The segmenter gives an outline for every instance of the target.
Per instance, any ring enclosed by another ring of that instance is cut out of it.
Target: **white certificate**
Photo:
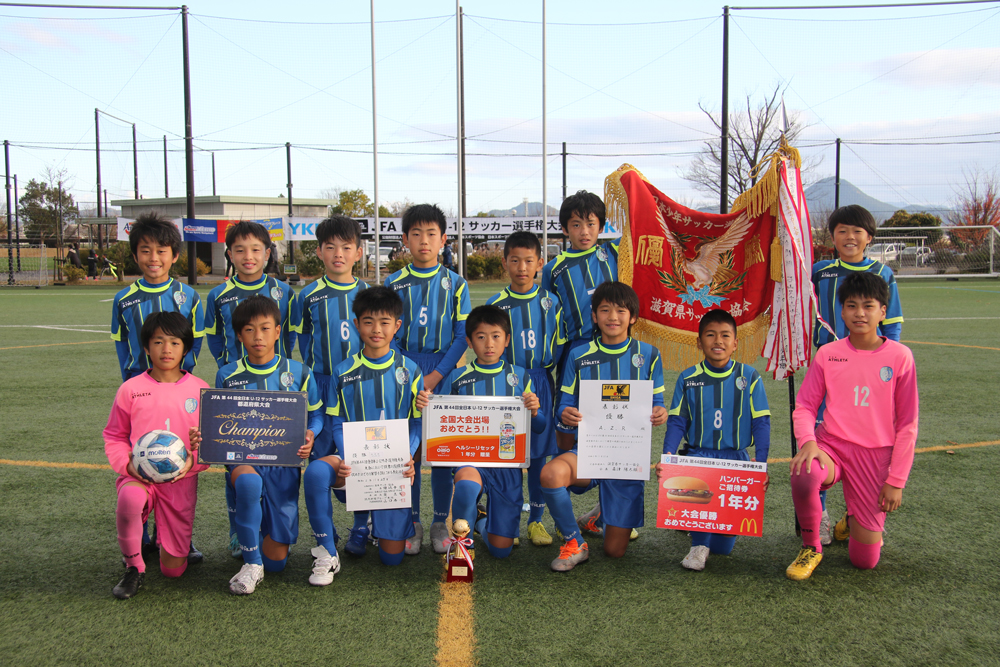
[[[653,384],[652,380],[581,380],[579,394],[579,409],[583,417],[578,429],[578,453],[577,476],[583,479],[612,479],[649,480],[652,427],[650,420],[652,412]]]
[[[348,512],[386,509],[409,508],[411,504],[411,480],[402,475],[410,458],[409,424],[407,419],[356,422],[344,422],[343,427],[343,436],[345,463],[351,467],[351,475],[345,479],[346,508]]]

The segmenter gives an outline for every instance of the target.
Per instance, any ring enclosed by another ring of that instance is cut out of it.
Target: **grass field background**
[[[436,646],[443,566],[428,546],[397,569],[382,567],[372,549],[364,559],[345,557],[343,569],[329,588],[308,586],[311,538],[304,502],[300,509],[300,539],[283,574],[270,574],[249,599],[229,596],[226,582],[240,567],[225,551],[228,540],[222,474],[202,474],[194,540],[207,557],[176,582],[160,576],[157,563],[148,563],[146,584],[134,600],[117,602],[109,592],[121,574],[114,522],[114,474],[106,469],[33,467],[10,462],[106,464],[101,435],[120,376],[108,332],[113,288],[106,285],[0,290],[0,367],[3,373],[0,448],[0,662],[7,664],[330,664],[424,665],[446,657]],[[805,583],[786,580],[783,570],[797,553],[786,463],[772,463],[763,539],[740,538],[731,557],[711,557],[704,573],[687,572],[678,565],[691,543],[684,534],[654,529],[655,485],[647,485],[647,526],[622,560],[604,558],[600,539],[590,539],[591,562],[565,575],[548,571],[557,547],[537,548],[526,541],[502,562],[480,549],[473,592],[475,659],[481,664],[765,664],[809,662],[840,665],[999,664],[1000,648],[1000,572],[996,518],[1000,509],[1000,447],[986,446],[918,454],[901,509],[889,519],[882,561],[874,572],[851,568],[844,544],[830,546],[817,573]],[[918,447],[997,441],[1000,375],[1000,283],[965,281],[903,282],[899,290],[906,318],[902,333],[916,356],[922,409]],[[767,380],[766,387],[772,410],[772,458],[789,456],[788,384]],[[205,349],[196,373],[211,383],[217,368]],[[481,303],[503,285],[473,284],[473,304]],[[343,536],[351,524],[341,505],[334,503],[335,523]],[[829,496],[832,516],[843,512],[843,496],[837,488]],[[426,527],[430,517],[430,487],[426,476],[422,504]],[[575,499],[580,513],[593,506],[595,494]]]

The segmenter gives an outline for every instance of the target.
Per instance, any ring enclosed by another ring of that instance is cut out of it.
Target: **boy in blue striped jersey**
[[[227,255],[234,266],[236,275],[210,291],[206,301],[205,330],[208,346],[220,369],[244,357],[245,350],[235,334],[232,325],[232,314],[236,307],[248,297],[258,294],[271,298],[279,305],[282,331],[278,339],[275,352],[283,357],[290,358],[294,343],[295,323],[298,319],[297,301],[291,287],[287,284],[264,274],[270,255],[271,238],[267,229],[259,223],[248,221],[241,221],[227,227],[225,238]]]
[[[601,334],[586,346],[577,347],[568,361],[563,375],[556,414],[566,427],[575,430],[585,417],[579,410],[579,389],[581,380],[651,380],[653,384],[652,425],[666,423],[667,413],[663,399],[663,371],[659,350],[648,344],[630,338],[631,326],[638,320],[639,300],[634,290],[623,282],[611,281],[597,286],[592,297],[592,320]],[[565,541],[551,567],[555,571],[568,571],[589,558],[589,548],[583,538],[574,514],[569,492],[582,493],[598,485],[604,538],[604,553],[615,559],[625,554],[633,529],[643,526],[644,500],[644,482],[635,480],[590,480],[577,478],[577,457],[574,449],[552,459],[542,470],[541,483],[550,512]]]
[[[184,358],[181,369],[193,372],[204,335],[204,317],[199,295],[194,288],[169,277],[170,270],[179,258],[182,242],[180,233],[171,220],[155,212],[141,215],[134,222],[129,237],[130,249],[143,277],[116,294],[112,303],[111,338],[115,341],[123,382],[142,373],[150,367],[140,340],[140,332],[145,319],[153,312],[179,312],[190,322],[194,333],[194,345]]]
[[[446,221],[443,212],[436,205],[423,204],[410,207],[402,217],[403,241],[413,257],[412,263],[389,276],[384,285],[396,292],[403,301],[402,325],[395,338],[394,347],[418,364],[423,374],[425,389],[433,392],[441,379],[456,367],[466,350],[465,321],[471,309],[468,287],[464,278],[438,264],[438,255],[446,242]],[[451,497],[451,477],[448,468],[432,468],[431,475],[433,515],[430,533],[433,547],[436,553],[445,553],[444,541],[448,536],[446,521]],[[415,532],[406,549],[407,554],[418,554],[424,533],[420,521],[420,473],[414,479],[412,514]]]
[[[230,581],[230,592],[239,595],[252,594],[266,572],[282,571],[287,561],[289,546],[298,540],[298,500],[301,472],[297,467],[243,465],[227,466],[226,482],[235,492],[235,521],[244,563],[241,569]],[[306,392],[309,412],[305,443],[298,451],[299,458],[308,459],[316,435],[323,430],[322,398],[309,367],[275,353],[275,345],[281,333],[280,321],[281,313],[275,301],[262,295],[254,295],[243,301],[233,312],[232,323],[247,356],[220,369],[216,377],[216,387],[226,389]]]
[[[682,440],[686,440],[688,445],[687,456],[744,461],[750,461],[747,449],[753,445],[756,462],[766,462],[770,443],[770,413],[762,379],[755,368],[730,360],[737,347],[737,325],[731,314],[721,309],[713,309],[705,314],[700,321],[697,346],[705,356],[705,361],[683,371],[678,377],[670,406],[663,448],[663,454],[675,454]],[[692,548],[681,564],[685,569],[702,571],[710,554],[730,555],[735,543],[735,536],[702,532],[691,532]],[[662,478],[662,464],[657,464],[657,479]],[[764,485],[765,492],[770,478]]]
[[[503,356],[510,341],[510,322],[507,314],[497,306],[485,305],[473,309],[466,322],[468,342],[477,359],[464,367],[455,369],[439,383],[437,393],[470,396],[521,396],[526,409],[531,411],[531,429],[533,435],[544,432],[549,420],[548,415],[539,408],[539,399],[534,393],[531,377],[523,367],[509,363]],[[469,465],[454,468],[454,492],[452,502],[452,520],[465,519],[484,538],[487,548],[495,558],[508,557],[519,532],[520,516],[523,499],[523,484],[521,468],[482,468]],[[477,519],[477,501],[484,492],[488,497],[485,516]],[[423,391],[418,405],[425,408],[431,392]]]
[[[578,347],[589,344],[594,339],[591,299],[597,286],[604,282],[617,280],[618,270],[617,264],[618,254],[617,243],[598,244],[598,235],[603,231],[606,218],[605,205],[597,195],[582,190],[565,199],[560,209],[560,225],[569,239],[571,247],[545,265],[542,273],[541,288],[556,295],[561,303],[567,340],[557,365],[557,380],[561,380],[568,361]],[[555,424],[558,447],[565,452],[573,447],[574,433],[557,419]]]
[[[565,341],[565,331],[559,299],[535,285],[534,280],[539,268],[541,249],[537,236],[529,232],[519,231],[510,235],[505,242],[503,264],[510,278],[510,286],[487,300],[487,304],[496,306],[508,313],[512,343],[508,346],[504,357],[508,363],[524,368],[530,380],[533,392],[539,399],[541,413],[551,415],[554,407],[552,377]],[[545,506],[540,480],[541,471],[547,458],[558,453],[555,440],[554,420],[549,418],[543,432],[531,434],[530,466],[528,470],[529,513],[527,529],[529,539],[537,546],[551,545],[552,539],[541,522]]]
[[[813,341],[817,348],[834,340],[843,338],[850,334],[841,314],[842,306],[837,297],[838,289],[850,275],[860,272],[869,272],[879,276],[888,284],[890,297],[886,309],[886,317],[878,324],[878,334],[894,341],[900,340],[903,317],[897,286],[893,272],[888,266],[864,256],[865,251],[876,233],[877,222],[868,210],[858,205],[847,205],[836,209],[828,218],[828,226],[839,259],[817,261],[812,268],[812,281],[817,293],[820,317],[837,333],[835,337],[817,321],[814,328]],[[823,509],[820,530],[821,545],[831,544],[833,537],[830,518],[826,508],[826,491],[821,491],[820,496]],[[825,403],[820,408],[817,419],[822,422]]]
[[[354,324],[363,343],[363,349],[337,366],[327,397],[327,407],[335,449],[330,455],[311,461],[304,477],[305,497],[310,520],[318,545],[312,552],[315,558],[309,583],[319,586],[329,585],[339,568],[336,546],[336,533],[332,520],[331,489],[341,489],[351,468],[344,464],[343,427],[344,422],[383,419],[409,419],[410,457],[418,450],[421,439],[421,416],[415,401],[423,386],[423,377],[417,364],[392,348],[391,343],[401,324],[402,302],[394,292],[380,285],[358,292],[353,304]],[[385,565],[398,565],[403,561],[405,545],[415,534],[410,508],[371,511],[371,531],[378,540],[379,557]],[[404,476],[414,478],[412,457]],[[361,551],[355,555],[364,555],[365,540],[360,540]]]

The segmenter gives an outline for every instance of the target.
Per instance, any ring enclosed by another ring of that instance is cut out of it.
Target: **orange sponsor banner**
[[[432,396],[430,404],[422,413],[424,462],[432,466],[450,467],[468,465],[480,467],[529,467],[529,449],[528,430],[530,422],[530,412],[524,408],[522,399],[517,397],[467,396]]]

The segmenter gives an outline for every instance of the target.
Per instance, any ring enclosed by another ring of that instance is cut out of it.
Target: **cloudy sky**
[[[842,176],[879,199],[921,206],[947,203],[964,170],[998,168],[1000,132],[1000,3],[869,10],[733,11],[730,28],[730,107],[758,99],[777,85],[787,86],[786,105],[809,125],[799,145],[820,160],[809,179],[833,175],[835,137],[843,138]],[[292,142],[294,195],[313,198],[331,187],[373,189],[369,3],[365,2],[227,2],[208,0],[190,5],[193,126],[196,147],[196,193],[211,194],[211,151],[215,152],[218,193],[274,197],[285,190],[285,142]],[[12,142],[11,169],[23,183],[48,168],[65,169],[79,202],[95,201],[94,107],[122,120],[101,116],[102,180],[111,200],[132,196],[131,122],[136,124],[140,142],[139,177],[143,197],[164,195],[163,136],[167,135],[168,188],[174,197],[184,193],[181,25],[178,11],[83,11],[0,8],[0,64],[5,74],[4,137]],[[601,190],[604,177],[625,161],[636,165],[657,187],[680,201],[696,203],[707,199],[679,176],[701,144],[715,133],[697,105],[717,112],[721,103],[722,6],[688,2],[606,2],[550,0],[547,7],[548,201],[557,206],[562,194],[561,142],[567,142],[567,188]],[[456,62],[454,3],[376,0],[376,33],[380,199],[430,201],[456,209]],[[468,203],[469,213],[542,200],[542,35],[540,2],[467,0],[464,28]]]

